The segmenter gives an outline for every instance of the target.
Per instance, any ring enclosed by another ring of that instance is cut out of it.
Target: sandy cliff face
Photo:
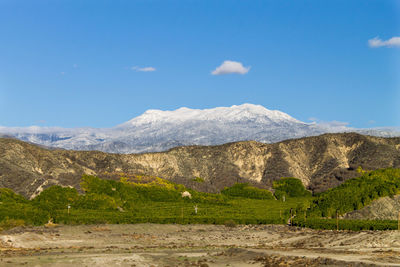
[[[175,148],[165,152],[138,154],[109,154],[101,152],[89,151],[49,150],[41,147],[13,139],[0,138],[0,187],[8,187],[29,197],[34,196],[46,187],[56,184],[79,188],[79,182],[81,175],[85,173],[97,175],[106,178],[118,178],[118,173],[155,175],[191,186],[196,186],[199,190],[214,191],[239,181],[250,181],[265,186],[270,186],[273,180],[283,177],[298,177],[310,190],[319,191],[338,185],[347,179],[357,176],[355,169],[360,165],[366,170],[389,167],[400,167],[400,138],[379,138],[349,133],[344,134],[329,134],[313,137],[289,140],[273,144],[265,144],[252,141],[231,143],[217,146],[191,146]],[[202,177],[207,182],[201,185],[192,182],[195,177]]]

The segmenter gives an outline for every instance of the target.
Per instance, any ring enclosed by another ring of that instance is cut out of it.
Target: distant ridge
[[[253,140],[265,143],[271,143],[293,138],[319,135],[325,133],[350,132],[356,132],[383,137],[400,136],[400,131],[397,132],[391,129],[356,129],[333,123],[306,123],[298,120],[283,112],[276,110],[270,110],[260,105],[247,104],[229,106],[209,109],[192,109],[184,107],[172,111],[148,110],[141,115],[115,127],[98,129],[94,128],[80,128],[40,127],[36,126],[26,127],[0,127],[0,133],[17,138],[21,140],[52,147],[77,150],[96,150],[113,153],[132,153],[165,151],[173,147],[188,145],[216,145],[238,141]]]
[[[253,141],[234,142],[216,146],[187,146],[173,148],[166,152],[134,154],[113,154],[93,151],[51,150],[14,139],[0,138],[0,187],[6,187],[29,197],[36,195],[42,190],[52,185],[74,186],[79,189],[80,178],[84,174],[90,174],[109,179],[118,179],[125,174],[142,174],[162,177],[198,190],[214,192],[238,182],[252,182],[264,187],[271,186],[273,180],[283,177],[298,177],[308,189],[318,192],[337,186],[348,179],[359,176],[357,169],[360,165],[365,171],[391,167],[400,168],[400,138],[383,138],[367,136],[354,133],[343,133],[341,134],[325,134],[319,136],[288,140],[272,144],[265,144]],[[205,182],[200,184],[193,181],[197,177],[201,177]]]

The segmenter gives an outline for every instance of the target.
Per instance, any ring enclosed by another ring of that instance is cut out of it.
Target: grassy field
[[[304,188],[300,181],[294,178],[283,178],[274,183],[275,195],[268,190],[256,188],[247,184],[237,184],[216,194],[194,191],[179,184],[175,184],[157,177],[123,178],[119,181],[103,180],[93,176],[82,176],[81,188],[86,192],[80,195],[75,188],[56,186],[48,188],[32,200],[28,200],[8,189],[0,189],[0,228],[5,229],[20,225],[42,225],[50,221],[62,224],[88,224],[105,223],[109,224],[140,223],[217,224],[286,224],[293,213],[295,215],[293,224],[298,226],[322,229],[337,229],[334,215],[361,208],[377,198],[400,193],[400,170],[388,169],[364,173],[359,177],[348,181],[336,188],[314,196]],[[347,221],[342,222],[339,228],[352,230],[371,229],[394,229],[398,226],[395,221]],[[191,197],[183,197],[182,192],[188,193]]]
[[[83,176],[81,185],[85,192],[82,196],[75,189],[56,186],[51,187],[45,190],[38,196],[32,200],[27,200],[8,189],[0,189],[0,222],[3,222],[3,228],[7,228],[7,225],[19,224],[14,220],[20,220],[26,224],[41,225],[52,219],[53,223],[72,224],[113,223],[139,223],[143,222],[164,223],[204,223],[223,224],[227,222],[242,224],[279,224],[286,223],[290,215],[290,209],[297,209],[310,206],[312,199],[311,195],[296,197],[286,197],[284,201],[276,199],[270,191],[256,188],[246,184],[238,184],[217,194],[198,192],[156,177],[142,183],[122,178],[120,182],[100,179],[92,176]],[[190,192],[191,197],[181,197],[184,191]],[[280,194],[285,191],[285,188],[280,188]]]
[[[312,198],[290,198],[285,202],[273,200],[266,200],[235,198],[227,200],[225,204],[200,203],[200,204],[184,202],[154,202],[140,203],[131,210],[123,211],[97,210],[70,209],[69,215],[67,209],[59,210],[53,216],[54,222],[67,224],[94,223],[140,223],[144,222],[161,223],[180,223],[184,224],[191,223],[204,223],[223,224],[230,221],[240,224],[282,224],[288,221],[290,214],[290,209],[295,210],[299,203],[309,203]],[[197,206],[197,214],[194,208]]]

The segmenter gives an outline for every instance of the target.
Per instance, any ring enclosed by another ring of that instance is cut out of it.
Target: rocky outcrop
[[[31,197],[37,194],[46,187],[56,184],[73,186],[79,189],[79,180],[84,173],[97,175],[104,178],[117,179],[122,173],[129,174],[142,174],[158,176],[206,191],[216,191],[240,181],[249,181],[264,187],[271,186],[273,180],[288,176],[300,178],[306,187],[314,191],[321,191],[338,185],[347,179],[358,176],[356,169],[359,165],[368,170],[390,167],[400,168],[400,138],[380,138],[350,133],[342,134],[326,134],[320,136],[288,140],[273,144],[265,144],[253,141],[238,142],[215,146],[195,146],[177,147],[165,152],[137,154],[112,154],[95,151],[52,150],[9,138],[0,138],[0,187],[10,188],[26,196]],[[201,177],[206,183],[193,182],[194,177]]]

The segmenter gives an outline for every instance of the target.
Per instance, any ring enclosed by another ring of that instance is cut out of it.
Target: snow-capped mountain
[[[275,142],[291,138],[296,138],[326,133],[355,131],[372,135],[387,136],[395,136],[400,134],[389,129],[382,130],[376,129],[356,129],[347,127],[341,124],[330,124],[306,123],[298,120],[285,113],[275,110],[269,110],[262,106],[250,104],[243,104],[229,107],[219,107],[211,109],[190,109],[185,107],[172,111],[150,110],[131,120],[112,128],[66,128],[33,126],[29,127],[0,127],[0,135],[10,135],[22,140],[47,146],[67,149],[84,150],[98,150],[115,153],[132,153],[156,151],[163,151],[173,147],[185,145],[213,145],[236,141],[253,140],[268,143]]]

